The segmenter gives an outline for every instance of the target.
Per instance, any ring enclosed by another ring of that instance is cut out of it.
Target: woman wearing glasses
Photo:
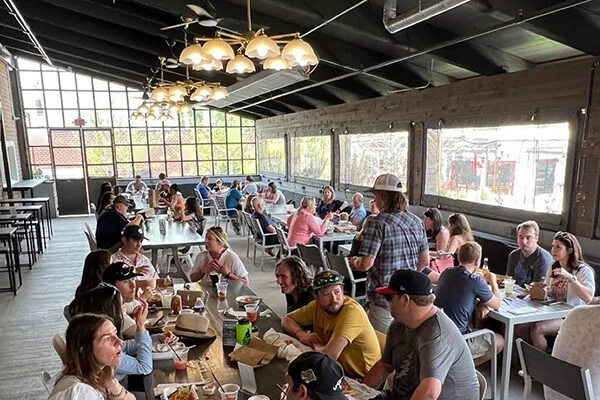
[[[575,236],[567,232],[557,232],[552,242],[551,254],[554,262],[548,270],[545,282],[548,288],[548,295],[551,299],[564,302],[573,306],[588,304],[592,301],[595,290],[594,272],[584,261],[580,245]],[[516,334],[542,351],[546,351],[548,346],[546,336],[556,336],[562,323],[562,319],[537,322],[532,324],[516,326]]]
[[[118,366],[122,358],[122,341],[117,334],[117,329],[111,319],[104,315],[86,314],[80,314],[73,319],[67,328],[66,337],[65,366],[52,391],[49,400],[74,400],[78,399],[97,400],[111,399],[118,400],[135,400],[135,396],[127,391],[114,377],[114,368]]]

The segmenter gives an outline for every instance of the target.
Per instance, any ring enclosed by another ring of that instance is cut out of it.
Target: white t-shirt
[[[102,393],[88,384],[82,382],[76,377],[68,374],[57,381],[48,400],[103,400],[105,399]]]
[[[597,335],[600,330],[600,306],[595,305],[593,306],[580,306],[573,310],[563,322],[559,331],[553,350],[552,355],[557,358],[578,366],[588,368],[591,376],[593,398],[600,398],[600,336]],[[545,400],[565,400],[568,398],[544,386]]]
[[[230,273],[232,273],[240,277],[244,277],[248,276],[248,272],[238,255],[228,248],[224,251],[219,260],[217,260],[220,266],[226,265],[229,269]],[[192,269],[189,274],[199,272],[204,265],[208,262],[212,261],[213,257],[211,256],[209,251],[205,250],[197,255]]]
[[[111,262],[124,262],[128,266],[132,266],[136,268],[143,266],[149,266],[149,271],[147,275],[141,276],[136,277],[135,279],[144,279],[148,278],[157,277],[157,273],[151,261],[147,256],[142,253],[138,253],[134,261],[131,260],[124,255],[121,250],[119,250],[111,256]]]
[[[256,194],[258,191],[257,185],[255,183],[251,182],[252,183],[248,183],[244,188],[244,193],[249,194]]]
[[[585,305],[586,303],[576,294],[571,285],[566,278],[552,278],[552,267],[549,267],[547,273],[545,282],[550,288],[549,296],[557,300],[563,301],[570,305],[574,306]],[[595,293],[595,284],[594,271],[586,264],[582,262],[579,269],[574,274],[582,285],[585,286],[592,295]],[[566,289],[566,297],[565,294],[565,287]]]

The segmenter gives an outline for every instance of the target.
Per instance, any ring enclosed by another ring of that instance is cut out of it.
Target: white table
[[[317,243],[321,252],[325,251],[324,250],[324,243],[343,242],[347,242],[352,241],[356,234],[356,232],[350,233],[332,232],[334,233],[328,233],[324,235],[319,237],[315,235],[314,239]]]
[[[502,371],[500,383],[500,399],[508,399],[508,395],[510,376],[510,371],[512,351],[512,345],[514,338],[514,326],[519,324],[530,323],[548,320],[565,318],[573,309],[574,307],[565,303],[561,303],[549,306],[543,305],[538,301],[524,300],[513,297],[507,298],[503,298],[499,311],[490,310],[489,317],[504,323],[505,327],[504,339],[506,344],[504,349]],[[510,312],[524,307],[530,307],[536,310],[529,313],[523,314],[515,314]]]
[[[144,230],[144,236],[149,240],[144,240],[142,244],[143,248],[152,250],[152,262],[155,267],[158,260],[158,249],[171,249],[173,258],[177,271],[175,274],[169,274],[173,277],[181,278],[189,283],[189,277],[184,273],[179,255],[178,249],[181,247],[197,245],[203,245],[205,241],[203,236],[194,231],[188,223],[183,223],[179,221],[166,221],[166,230],[164,234],[160,232],[159,224],[159,220],[166,216],[157,216],[151,220],[147,220],[142,226]]]
[[[350,253],[352,245],[350,244],[342,244],[338,246],[338,254],[342,256],[347,257]]]

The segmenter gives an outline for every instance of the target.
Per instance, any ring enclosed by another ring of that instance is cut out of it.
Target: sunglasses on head
[[[102,282],[97,286],[103,288],[107,288],[112,289],[112,297],[116,296],[119,293],[117,288],[115,286],[105,282]]]
[[[317,286],[320,286],[326,284],[333,283],[337,283],[339,282],[339,278],[336,276],[330,276],[328,277],[324,277],[317,279]]]
[[[556,239],[560,239],[566,242],[570,248],[573,248],[574,246],[572,239],[571,239],[569,234],[566,232],[559,231],[555,234],[554,238]]]

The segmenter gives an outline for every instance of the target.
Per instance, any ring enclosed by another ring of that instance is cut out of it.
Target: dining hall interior
[[[600,396],[600,286],[600,169],[599,0],[111,0],[3,0],[0,4],[0,316],[4,341],[0,342],[0,399],[273,399],[277,398],[426,399],[590,399]]]

